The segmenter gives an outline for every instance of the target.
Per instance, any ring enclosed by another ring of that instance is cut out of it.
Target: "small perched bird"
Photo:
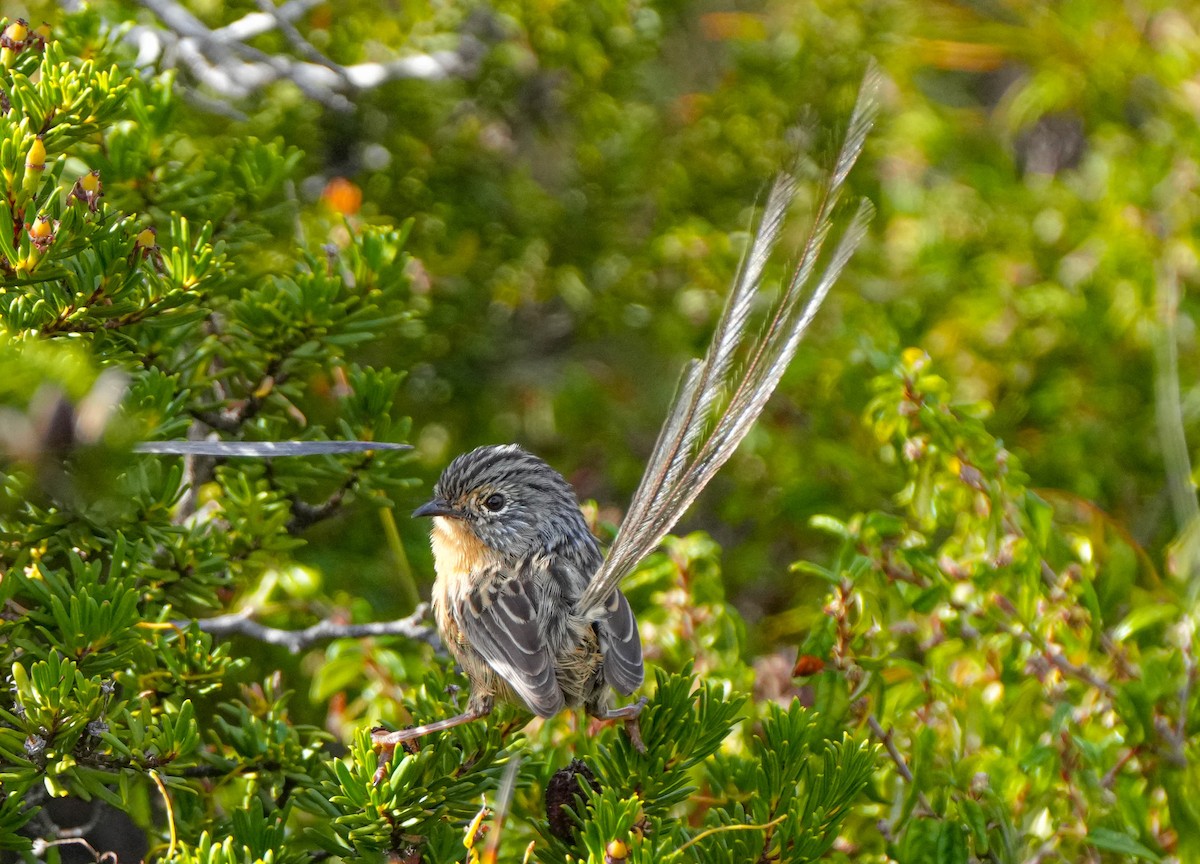
[[[607,720],[636,716],[636,710],[609,708],[610,687],[628,696],[643,682],[642,654],[636,621],[626,598],[615,589],[596,610],[575,608],[604,558],[581,512],[573,489],[556,470],[516,445],[481,447],[454,459],[439,479],[432,499],[413,514],[434,517],[431,538],[437,576],[433,592],[433,608],[440,635],[472,683],[468,715],[484,716],[497,698],[519,700],[541,717],[551,717],[568,707],[585,706],[591,715]]]
[[[642,654],[636,619],[618,584],[665,536],[749,431],[789,364],[809,323],[864,235],[873,208],[864,199],[809,290],[845,179],[860,152],[875,112],[876,71],[872,68],[864,79],[843,146],[828,177],[796,269],[767,310],[761,332],[747,343],[745,336],[759,304],[763,272],[798,186],[790,174],[779,175],[769,192],[760,226],[725,306],[705,358],[688,365],[645,472],[607,557],[603,556],[580,511],[574,490],[556,470],[516,445],[484,446],[454,458],[438,480],[432,498],[412,515],[433,518],[431,540],[436,572],[432,603],[439,633],[470,681],[467,711],[454,717],[401,731],[373,730],[373,743],[384,753],[375,781],[383,778],[389,756],[398,744],[488,715],[497,700],[516,700],[541,717],[551,717],[568,707],[581,707],[596,718],[624,720],[635,747],[643,749],[636,720],[646,699],[613,709],[610,692],[631,695],[644,681]]]

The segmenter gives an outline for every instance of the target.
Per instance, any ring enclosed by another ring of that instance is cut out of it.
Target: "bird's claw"
[[[641,736],[639,719],[641,711],[647,703],[647,697],[643,696],[629,708],[633,709],[624,721],[625,730],[634,749],[641,755],[645,755],[647,751],[646,747]]]
[[[639,754],[644,755],[647,753],[647,749],[642,739],[638,720],[634,718],[625,721],[625,728],[632,746]]]
[[[371,729],[372,744],[379,754],[379,764],[373,776],[373,785],[378,786],[387,775],[388,769],[395,750],[398,746],[415,739],[419,734],[414,735],[412,729],[391,731],[381,726]]]
[[[377,786],[381,784],[385,776],[397,743],[390,742],[391,733],[383,727],[376,727],[371,730],[372,746],[378,751],[379,757],[378,767],[372,778],[372,785]]]
[[[649,700],[644,696],[635,702],[617,709],[609,709],[597,712],[593,716],[602,721],[622,721],[631,744],[638,753],[644,755],[647,751],[640,732],[639,716]]]

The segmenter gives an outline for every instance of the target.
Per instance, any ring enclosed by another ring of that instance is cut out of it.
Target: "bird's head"
[[[415,510],[413,516],[429,516],[453,520],[485,545],[503,554],[521,557],[539,550],[559,547],[565,542],[594,542],[580,511],[574,490],[560,474],[543,461],[515,444],[483,446],[455,458],[443,472],[435,487],[432,499]]]

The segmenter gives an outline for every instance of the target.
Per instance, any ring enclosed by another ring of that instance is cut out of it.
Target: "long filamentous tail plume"
[[[833,216],[848,174],[859,156],[877,112],[878,70],[872,63],[864,77],[842,147],[824,185],[797,266],[766,316],[766,324],[758,339],[744,345],[754,306],[763,291],[763,274],[799,185],[789,172],[778,175],[770,188],[758,231],[744,259],[704,359],[689,362],[643,476],[611,550],[574,607],[577,615],[597,614],[625,576],[661,542],[750,430],[790,363],[811,321],[865,234],[874,207],[864,198],[813,283],[819,258],[832,229]]]

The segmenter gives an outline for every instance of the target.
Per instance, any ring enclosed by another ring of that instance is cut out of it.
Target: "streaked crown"
[[[559,473],[542,460],[515,444],[483,446],[455,458],[444,471],[435,486],[433,499],[413,513],[419,516],[438,516],[462,520],[484,544],[508,555],[521,556],[540,550],[560,550],[565,546],[583,546],[599,560],[598,547],[581,514],[574,489]]]

